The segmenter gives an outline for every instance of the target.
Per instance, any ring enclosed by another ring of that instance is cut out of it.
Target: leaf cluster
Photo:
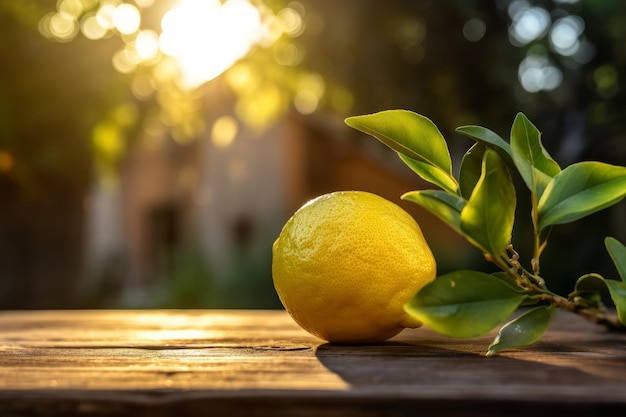
[[[575,221],[619,202],[626,196],[626,167],[591,161],[579,162],[563,168],[552,158],[542,144],[540,132],[523,113],[519,113],[514,120],[508,142],[490,129],[478,126],[464,126],[457,128],[457,132],[470,138],[475,142],[462,159],[457,179],[453,174],[452,163],[446,140],[433,122],[424,116],[405,110],[390,110],[346,119],[347,125],[374,137],[398,153],[400,159],[420,177],[438,188],[410,191],[401,198],[416,203],[436,216],[483,253],[486,260],[498,266],[502,271],[491,275],[480,271],[462,270],[440,276],[414,296],[404,307],[407,312],[440,333],[453,337],[475,337],[489,332],[507,319],[520,306],[534,306],[502,327],[486,354],[491,355],[503,349],[528,345],[539,339],[548,326],[555,310],[561,308],[577,313],[588,319],[613,329],[624,329],[626,322],[626,247],[614,238],[606,237],[605,244],[622,281],[606,279],[597,274],[585,274],[579,278],[573,291],[566,297],[551,292],[540,272],[540,258],[554,226]],[[511,243],[517,200],[512,174],[519,175],[530,192],[533,241],[533,255],[526,268]],[[609,294],[617,310],[617,319],[609,315],[602,304],[602,293]]]

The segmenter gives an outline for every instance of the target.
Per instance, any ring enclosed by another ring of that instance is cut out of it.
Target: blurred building
[[[239,126],[227,141],[215,130],[189,145],[181,146],[173,142],[157,148],[135,147],[126,159],[118,187],[94,186],[91,207],[88,218],[88,274],[92,288],[102,288],[139,295],[161,278],[172,279],[172,253],[196,245],[210,268],[214,291],[218,292],[232,279],[240,279],[243,284],[242,293],[255,288],[254,281],[262,278],[269,287],[271,244],[290,215],[308,199],[327,192],[342,190],[363,190],[377,193],[403,206],[418,218],[435,251],[456,255],[456,261],[462,260],[465,243],[428,213],[399,199],[404,192],[427,186],[382,145],[374,140],[362,140],[339,120],[327,116],[322,124],[319,119],[288,116],[262,134]],[[233,269],[238,269],[242,277],[232,277]]]

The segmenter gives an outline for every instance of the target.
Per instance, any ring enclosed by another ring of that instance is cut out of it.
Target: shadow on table
[[[438,343],[403,341],[390,341],[369,346],[324,344],[317,347],[316,356],[325,367],[343,379],[355,393],[368,393],[372,396],[400,398],[427,408],[437,416],[440,411],[446,415],[463,417],[495,415],[519,416],[531,414],[535,417],[566,411],[570,416],[596,415],[611,416],[626,415],[626,405],[622,398],[626,387],[624,358],[615,358],[617,378],[585,371],[585,362],[594,362],[593,358],[577,356],[577,352],[559,350],[552,352],[529,350],[515,352],[515,357],[501,355],[487,358],[467,342],[451,342],[451,348],[443,347]]]

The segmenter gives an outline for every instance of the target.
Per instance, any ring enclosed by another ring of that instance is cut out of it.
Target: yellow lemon
[[[435,260],[418,224],[409,214],[397,205],[375,194],[357,191],[347,191],[326,194],[307,202],[287,221],[273,247],[272,271],[274,286],[285,308],[297,323],[310,333],[328,341],[340,343],[366,343],[386,340],[408,327],[419,327],[422,323],[408,315],[403,308],[404,304],[425,285],[433,280],[436,274]]]

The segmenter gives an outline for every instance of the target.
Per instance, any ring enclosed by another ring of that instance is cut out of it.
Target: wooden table
[[[401,416],[410,415],[433,416],[626,416],[626,334],[609,333],[568,313],[559,315],[544,338],[531,348],[509,351],[489,359],[483,355],[493,335],[471,340],[457,340],[440,336],[427,329],[406,330],[389,342],[371,346],[332,346],[305,333],[283,311],[32,311],[0,313],[0,416],[228,416]]]

